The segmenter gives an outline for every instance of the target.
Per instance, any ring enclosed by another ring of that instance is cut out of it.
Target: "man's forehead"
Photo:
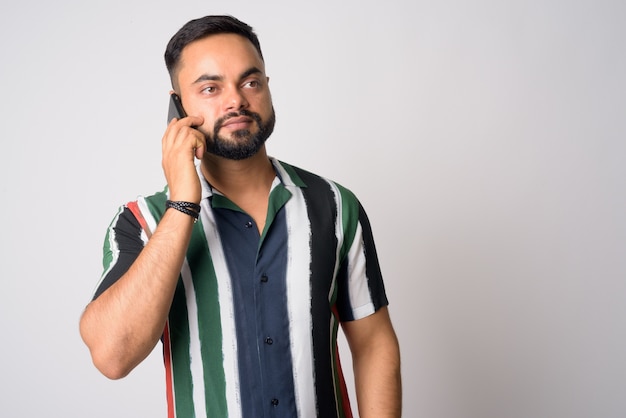
[[[184,69],[203,72],[210,71],[212,67],[216,70],[226,65],[230,67],[242,66],[242,72],[252,67],[258,67],[263,73],[264,69],[264,63],[260,55],[252,43],[246,38],[240,35],[230,34],[216,34],[208,36],[192,42],[183,49],[181,54],[179,66],[179,71],[185,70]]]
[[[252,58],[263,61],[258,51],[249,39],[241,35],[229,33],[222,33],[220,34],[213,34],[189,43],[182,51],[181,56],[183,58],[187,55],[198,55],[201,57],[218,59],[224,56],[232,58],[239,56],[243,57],[248,55]]]

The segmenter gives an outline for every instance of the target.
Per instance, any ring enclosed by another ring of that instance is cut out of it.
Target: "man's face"
[[[207,151],[222,157],[239,160],[252,156],[260,149],[273,130],[275,117],[263,61],[253,45],[244,37],[233,34],[217,34],[190,43],[182,51],[177,78],[181,96],[185,110],[190,115],[203,116],[204,124],[198,128],[207,138]]]

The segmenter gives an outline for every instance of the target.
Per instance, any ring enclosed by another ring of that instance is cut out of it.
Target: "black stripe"
[[[122,277],[134,262],[142,250],[144,246],[143,240],[141,239],[142,227],[129,209],[125,207],[123,211],[118,218],[115,225],[111,229],[115,235],[115,239],[119,249],[119,253],[118,258],[114,265],[101,282],[93,297],[94,300],[115,283],[118,279]]]
[[[359,203],[359,221],[361,225],[363,233],[363,240],[366,262],[366,273],[371,300],[374,305],[375,311],[382,307],[388,305],[388,301],[386,295],[384,285],[374,241],[370,223],[368,218],[362,206]]]
[[[317,403],[317,416],[322,417],[336,416],[337,405],[335,399],[332,357],[332,344],[330,332],[331,314],[331,308],[328,298],[332,283],[338,244],[335,232],[335,225],[337,218],[337,206],[334,195],[329,184],[318,176],[294,167],[297,173],[307,186],[301,189],[303,193],[311,226],[311,263],[310,267],[311,275],[311,306],[315,383]]]
[[[373,305],[375,310],[377,310],[384,306],[388,305],[382,275],[379,264],[371,227],[367,215],[359,202],[358,207],[358,220],[361,226],[362,233],[362,237],[356,237],[357,240],[362,239],[364,256],[366,265],[365,271],[370,299]],[[355,319],[354,314],[354,307],[350,302],[349,264],[347,260],[343,261],[340,267],[337,280],[338,284],[337,301],[336,303],[339,316],[341,321],[351,321]]]

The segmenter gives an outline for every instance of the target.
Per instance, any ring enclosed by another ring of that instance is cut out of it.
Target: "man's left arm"
[[[397,418],[401,416],[402,397],[401,388],[400,359],[399,344],[389,316],[388,307],[383,307],[373,314],[369,316],[358,320],[343,322],[342,327],[352,354],[358,409],[361,418]]]

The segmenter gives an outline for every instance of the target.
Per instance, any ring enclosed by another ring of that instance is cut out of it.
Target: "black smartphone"
[[[184,111],[180,97],[175,93],[171,93],[170,98],[167,123],[169,124],[173,118],[181,119],[187,116],[185,111]]]

